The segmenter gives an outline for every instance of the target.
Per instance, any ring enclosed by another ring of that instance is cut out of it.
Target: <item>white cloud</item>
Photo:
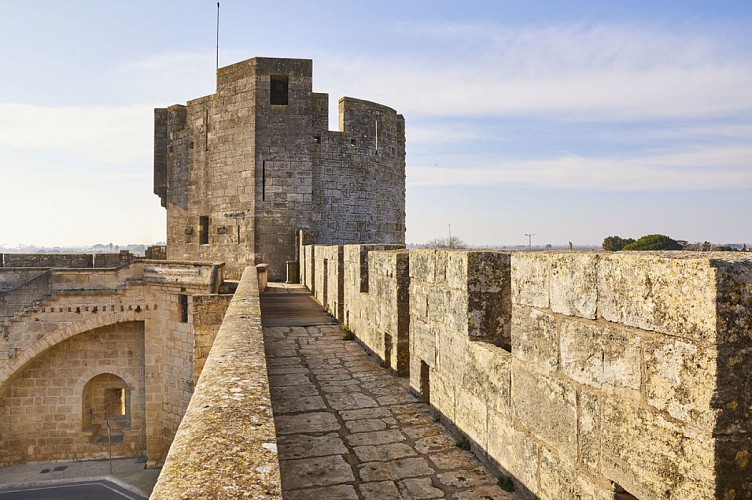
[[[420,186],[454,185],[459,186],[522,185],[556,189],[578,189],[616,191],[626,190],[647,191],[659,191],[752,188],[752,145],[701,149],[629,158],[593,158],[570,156],[534,161],[489,161],[476,166],[454,168],[417,165],[408,167],[407,181],[409,185]]]

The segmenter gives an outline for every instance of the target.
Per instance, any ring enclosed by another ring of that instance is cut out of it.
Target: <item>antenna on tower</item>
[[[218,63],[219,55],[219,37],[220,15],[220,2],[217,2],[217,11],[216,34],[216,61],[215,76],[218,77],[218,67],[219,61]]]

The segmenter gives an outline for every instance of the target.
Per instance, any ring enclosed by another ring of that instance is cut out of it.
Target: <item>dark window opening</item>
[[[261,191],[262,197],[262,201],[265,201],[266,176],[266,164],[265,160],[263,161],[262,162],[262,187]]]
[[[178,295],[179,303],[179,321],[182,323],[188,323],[188,299],[187,295],[180,294]]]
[[[288,100],[289,78],[286,76],[270,76],[270,101],[272,105],[288,105]]]
[[[314,140],[315,144],[321,144],[321,136],[314,136]]]
[[[425,361],[421,360],[420,365],[420,394],[421,402],[425,403],[430,404],[431,401],[430,396],[430,368]]]
[[[199,240],[200,244],[209,244],[209,216],[199,216]]]
[[[351,146],[356,146],[356,139],[351,139]]]

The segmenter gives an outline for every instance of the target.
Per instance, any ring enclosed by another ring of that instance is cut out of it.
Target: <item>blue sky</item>
[[[606,235],[634,237],[657,232],[692,241],[752,243],[752,1],[735,1],[411,1],[320,1],[262,2],[224,0],[221,7],[220,66],[256,56],[313,58],[315,91],[330,93],[330,110],[342,95],[381,102],[405,115],[407,127],[407,242],[424,242],[451,231],[473,245],[528,243],[524,233],[535,233],[533,244],[599,244]],[[152,110],[214,92],[216,1],[1,1],[0,25],[0,227],[0,245],[65,245],[107,243],[149,243],[164,240],[165,214],[152,190]]]

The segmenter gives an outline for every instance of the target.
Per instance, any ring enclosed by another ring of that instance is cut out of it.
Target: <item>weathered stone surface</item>
[[[517,479],[530,489],[534,489],[538,479],[538,461],[539,447],[537,443],[522,432],[515,429],[512,424],[506,417],[494,412],[489,412],[488,455]]]
[[[574,459],[576,452],[577,418],[576,391],[568,384],[560,380],[541,375],[537,376],[515,364],[513,369],[512,386],[512,403],[514,415],[521,423],[526,428],[566,456]]]
[[[272,414],[258,299],[256,268],[250,268],[243,276],[215,340],[199,381],[152,495],[154,499],[197,498],[280,497],[281,493],[274,420]],[[228,447],[227,442],[234,442],[234,447]]]
[[[511,354],[505,350],[499,347],[480,342],[475,342],[467,344],[466,365],[463,374],[462,386],[478,398],[483,399],[490,409],[502,412],[510,412],[511,372]]]
[[[598,303],[601,316],[609,321],[647,330],[652,330],[702,342],[713,342],[717,339],[715,306],[716,288],[715,273],[706,259],[676,258],[676,254],[646,254],[639,252],[634,254],[602,255],[598,267]]]
[[[513,304],[517,304],[540,308],[548,308],[550,304],[550,255],[546,253],[514,253],[511,257],[511,299]]]
[[[597,286],[597,267],[599,258],[598,254],[555,254],[551,256],[550,287],[550,305],[552,310],[557,313],[591,319],[596,319],[598,291]]]
[[[276,418],[277,433],[281,435],[297,433],[313,433],[337,431],[341,426],[333,414],[326,412],[309,412],[296,415],[282,415]]]
[[[458,427],[473,441],[482,448],[486,449],[488,432],[487,425],[487,407],[483,399],[477,397],[467,391],[461,391],[456,394],[455,422]]]
[[[430,392],[430,403],[440,412],[452,421],[456,419],[455,412],[456,408],[455,393],[455,387],[452,381],[441,376],[437,373],[433,373],[430,381],[431,385]]]
[[[712,403],[715,397],[717,360],[714,351],[676,339],[663,338],[645,343],[645,391],[648,404],[660,410],[665,411],[674,418],[709,431],[714,429],[719,411]]]
[[[362,496],[366,500],[403,500],[403,498],[393,481],[378,481],[376,482],[363,483],[358,486],[358,488]]]
[[[558,365],[559,349],[559,338],[558,326],[555,316],[549,313],[525,306],[517,306],[513,309],[512,320],[512,352],[515,357],[528,363],[532,363],[547,371],[555,371]]]
[[[403,441],[407,438],[397,429],[392,429],[383,431],[367,432],[348,435],[346,438],[348,443],[352,446],[381,445],[389,443],[394,443]]]
[[[425,459],[421,457],[412,457],[383,462],[375,462],[365,463],[357,467],[359,477],[363,482],[382,481],[386,480],[397,481],[404,479],[414,477],[427,476],[432,474],[433,470]]]
[[[639,392],[641,376],[641,356],[640,352],[641,338],[635,330],[617,326],[604,322],[589,322],[565,319],[561,322],[559,330],[560,342],[561,371],[580,383],[599,388],[605,384],[613,387],[631,389]]]
[[[351,468],[340,455],[327,456],[280,461],[280,466],[283,490],[292,490],[314,486],[334,485],[341,483],[351,482],[355,480]]]
[[[430,478],[416,478],[412,479],[406,479],[398,483],[400,491],[402,492],[404,498],[409,498],[417,500],[440,498],[444,498],[445,496],[443,491],[434,487]]]
[[[360,462],[366,462],[387,461],[417,455],[416,451],[409,445],[402,443],[391,443],[382,445],[368,446],[354,446],[353,450]]]
[[[601,410],[600,399],[597,395],[585,392],[579,392],[578,395],[578,462],[588,467],[594,471],[599,471],[600,455],[601,417],[600,416]]]
[[[282,457],[289,460],[293,459],[342,454],[349,452],[342,442],[341,438],[335,433],[330,433],[322,436],[314,436],[302,434],[286,435],[280,435],[278,438],[278,448]]]
[[[710,434],[702,433],[681,427],[643,408],[636,407],[635,401],[606,397],[604,401],[601,440],[601,469],[604,475],[615,481],[639,498],[660,498],[668,495],[677,498],[713,498],[715,493],[715,451]]]
[[[587,476],[578,472],[572,463],[543,447],[541,453],[540,478],[540,489],[538,493],[541,499],[552,500],[613,500],[614,494],[611,487],[607,486],[608,482],[604,481],[606,485],[598,483]]]
[[[353,486],[349,485],[337,485],[327,487],[285,491],[284,496],[285,500],[317,500],[328,499],[349,500],[360,500]]]

